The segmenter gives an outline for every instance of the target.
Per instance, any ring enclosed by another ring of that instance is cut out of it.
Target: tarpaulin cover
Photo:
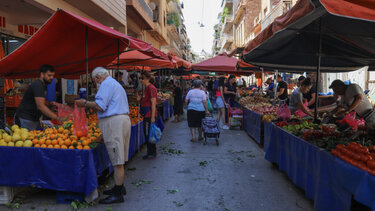
[[[319,47],[319,36],[322,35],[321,71],[326,72],[342,72],[355,70],[365,66],[374,64],[375,46],[375,2],[371,0],[300,0],[286,13],[278,17],[256,37],[247,44],[243,52],[243,59],[247,62],[262,67],[278,69],[296,70],[303,71],[315,71],[317,64],[317,55]]]
[[[255,112],[250,110],[245,107],[243,107],[244,115],[244,123],[243,121],[244,126],[243,126],[248,135],[252,137],[258,144],[261,144],[261,130],[262,123],[261,119],[262,119],[261,115]]]
[[[0,147],[0,153],[1,157],[0,162],[0,186],[23,187],[34,185],[39,188],[49,189],[61,191],[67,191],[83,193],[87,196],[98,187],[98,176],[107,168],[113,169],[106,148],[104,144],[100,144],[97,148],[90,150],[67,150],[43,148],[4,147]],[[129,153],[132,157],[136,151],[145,141],[143,130],[143,122],[131,127],[131,133]],[[140,131],[140,138],[138,143],[138,131]]]
[[[167,59],[161,58],[154,56],[148,55],[144,52],[136,50],[132,50],[132,51],[123,52],[120,56],[119,62],[121,70],[122,69],[126,69],[127,67],[138,66],[144,66],[151,69],[155,69],[168,68],[172,69],[175,68],[176,64],[173,60],[170,60],[168,56]],[[113,68],[117,68],[118,61],[117,58],[108,66]]]
[[[234,73],[240,70],[239,68],[239,64],[241,64],[240,66],[244,68],[244,67],[257,69],[258,68],[254,66],[241,61],[233,57],[230,57],[225,54],[222,54],[193,65],[192,69],[196,71],[198,70],[203,71],[215,72],[230,73]]]
[[[273,125],[271,136],[268,140],[270,141],[265,157],[269,161],[278,164],[281,171],[286,172],[290,179],[298,186],[304,189],[307,197],[314,200],[314,204],[315,210],[338,210],[349,211],[351,207],[351,198],[353,194],[355,200],[375,210],[375,177],[362,170],[347,163],[332,155],[328,152],[297,137],[278,127]]]
[[[93,21],[59,9],[35,34],[16,50],[4,58],[0,62],[0,76],[10,78],[26,78],[39,77],[39,69],[42,64],[49,64],[55,66],[56,77],[75,78],[86,71],[86,66],[85,62],[86,56],[86,30],[87,28],[89,68],[90,71],[98,66],[104,66],[112,62],[118,56],[118,51],[122,52],[126,49],[135,49],[143,51],[147,54],[160,57],[167,59],[167,55],[153,48],[152,45],[145,42],[128,36],[108,27]]]

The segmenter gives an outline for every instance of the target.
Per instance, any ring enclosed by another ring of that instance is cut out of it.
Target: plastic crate
[[[22,96],[18,95],[14,95],[16,96],[6,96],[5,99],[5,103],[7,107],[18,107],[22,100]]]
[[[13,199],[14,195],[14,191],[12,187],[0,186],[0,204],[6,204],[10,203]]]
[[[6,117],[6,123],[9,125],[13,125],[14,123],[14,117]]]
[[[69,204],[74,201],[76,201],[83,202],[85,197],[83,193],[70,192],[66,191],[57,191],[56,194],[56,203],[63,204]]]

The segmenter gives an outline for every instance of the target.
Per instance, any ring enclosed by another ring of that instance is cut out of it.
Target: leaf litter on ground
[[[184,204],[180,202],[176,201],[173,201],[174,204],[178,207],[182,207]]]
[[[208,163],[208,161],[203,161],[199,162],[199,165],[205,167],[206,167],[206,166]]]
[[[173,189],[175,190],[167,190],[167,193],[170,194],[174,194],[180,191],[177,189]]]
[[[153,182],[149,180],[139,179],[140,180],[130,183],[133,184],[137,187],[138,187],[144,184],[150,184]]]

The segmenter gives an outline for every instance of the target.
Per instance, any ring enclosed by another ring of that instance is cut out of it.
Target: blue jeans
[[[21,118],[17,117],[15,117],[15,122],[17,125],[18,123],[21,128],[25,128],[29,130],[29,131],[36,130],[40,128],[40,122],[38,121],[34,121]],[[17,123],[17,118],[20,121],[18,122]]]

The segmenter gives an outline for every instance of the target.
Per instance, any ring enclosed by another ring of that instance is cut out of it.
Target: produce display
[[[367,147],[360,144],[356,142],[351,142],[347,144],[338,144],[335,149],[332,149],[331,153],[336,156],[348,163],[361,169],[375,176],[375,145],[371,145]],[[371,144],[373,144],[372,141]]]
[[[321,148],[331,152],[332,154],[349,163],[370,173],[375,176],[375,137],[373,137],[365,127],[360,127],[356,130],[354,130],[350,127],[337,126],[336,124],[316,124],[309,120],[299,120],[294,118],[290,121],[279,121],[274,124],[280,127],[292,134],[298,136],[307,141]]]
[[[163,101],[170,98],[171,96],[171,94],[166,92],[158,92],[158,98],[162,99]]]
[[[172,94],[171,96],[171,93],[163,91],[165,92],[163,92],[159,91],[158,94],[157,104],[160,104],[166,100],[171,98]]]
[[[265,119],[272,121],[276,114],[278,106],[273,106],[269,101],[269,99],[261,97],[261,95],[255,95],[257,96],[252,96],[242,97],[239,101],[241,105],[251,110],[260,114],[261,115],[267,115],[267,118]]]
[[[253,95],[253,91],[248,89],[238,89],[238,94],[239,92],[240,97],[245,97]]]
[[[143,121],[143,117],[140,115],[139,114],[139,106],[137,105],[129,105],[129,114],[130,112],[129,116],[131,120],[131,124],[134,125],[138,124],[139,122]]]
[[[11,131],[7,132],[4,130],[0,130],[1,137],[0,142],[0,146],[23,147],[37,147],[44,148],[67,149],[88,149],[95,148],[100,142],[102,134],[100,130],[97,126],[97,118],[96,114],[90,114],[88,117],[88,133],[84,137],[78,130],[77,134],[74,134],[74,125],[72,120],[65,121],[61,126],[55,126],[50,128],[46,128],[42,131],[37,130],[33,131],[29,131],[25,128],[21,128],[20,129],[18,125],[14,125],[11,127]]]

